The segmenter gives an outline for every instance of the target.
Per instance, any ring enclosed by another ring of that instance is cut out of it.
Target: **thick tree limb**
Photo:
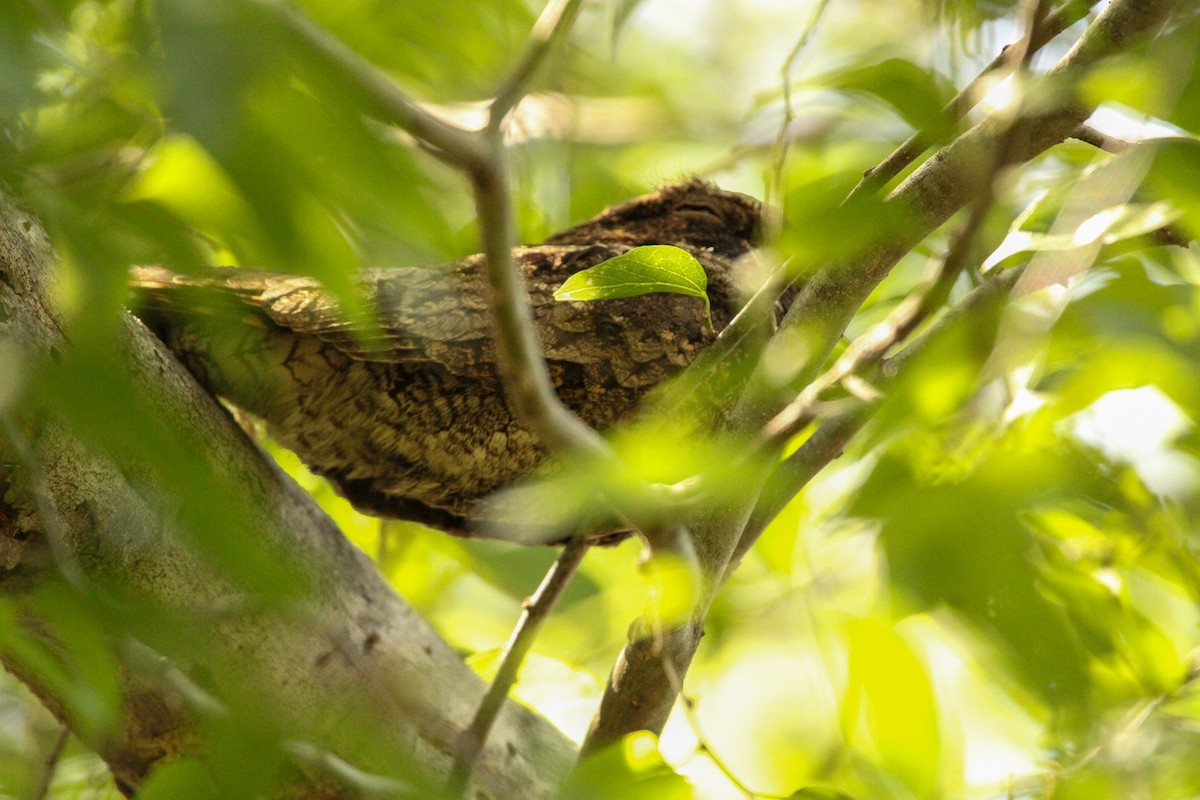
[[[119,731],[82,730],[69,701],[6,639],[4,663],[30,685],[47,706],[105,759],[122,787],[136,789],[151,768],[170,756],[203,753],[206,721],[220,716],[228,692],[250,692],[269,719],[295,741],[297,781],[289,797],[357,797],[363,787],[348,784],[349,776],[404,776],[405,781],[443,781],[451,766],[457,737],[483,696],[483,684],[455,653],[388,587],[368,559],[348,542],[316,504],[249,441],[231,419],[135,319],[123,318],[117,341],[130,375],[161,427],[196,445],[190,456],[219,483],[260,545],[303,579],[304,591],[269,603],[204,561],[182,528],[167,466],[138,457],[136,449],[100,452],[76,435],[51,404],[7,409],[25,452],[18,458],[8,436],[0,438],[0,591],[31,620],[39,619],[38,588],[63,580],[62,562],[70,561],[76,588],[139,609],[135,617],[160,615],[181,624],[172,630],[138,629],[144,644],[116,636],[111,646],[125,683]],[[53,353],[71,355],[48,295],[53,256],[39,223],[0,199],[0,342],[16,348],[27,377]],[[573,748],[552,726],[511,703],[502,714],[474,770],[476,796],[494,798],[551,797],[568,766]],[[28,636],[55,648],[53,631],[36,624]],[[211,692],[194,684],[200,674]]]

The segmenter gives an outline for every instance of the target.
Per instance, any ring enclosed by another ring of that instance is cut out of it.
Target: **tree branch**
[[[531,33],[531,42],[520,61],[497,92],[489,108],[489,124],[499,126],[503,119],[520,101],[526,92],[529,83],[550,53],[569,33],[582,7],[582,0],[552,0],[544,8]]]
[[[881,232],[866,232],[858,254],[821,270],[806,284],[781,326],[781,331],[802,332],[810,346],[810,356],[792,384],[803,386],[811,381],[863,301],[904,254],[987,188],[991,176],[980,173],[979,165],[989,163],[999,138],[1009,135],[1013,139],[1009,159],[1013,165],[1027,161],[1071,136],[1092,111],[1073,97],[1073,88],[1098,61],[1157,31],[1179,0],[1115,0],[1099,15],[1062,60],[1028,89],[1042,102],[1010,126],[1002,113],[990,116],[947,145],[899,185],[886,200],[887,207],[901,211],[909,224]],[[755,430],[778,411],[772,407],[779,390],[763,383],[750,389],[746,400],[735,413],[735,422]],[[1056,104],[1045,102],[1048,97],[1060,98]]]
[[[48,796],[59,761],[70,736],[70,730],[65,726],[61,726],[50,749],[43,758],[38,781],[30,796],[34,800],[45,800]]]
[[[452,650],[392,591],[369,560],[348,542],[307,493],[275,466],[142,325],[126,315],[120,325],[120,361],[129,372],[104,379],[136,386],[141,435],[180,453],[210,480],[245,527],[248,557],[269,557],[302,583],[284,599],[259,597],[200,555],[202,543],[190,528],[173,453],[129,447],[129,431],[110,432],[115,446],[99,451],[95,432],[81,440],[53,395],[27,394],[9,412],[37,457],[34,465],[14,456],[0,437],[0,585],[21,619],[42,620],[36,588],[63,584],[49,539],[77,566],[82,590],[114,607],[137,639],[172,658],[170,674],[186,683],[187,691],[151,666],[160,660],[142,646],[110,646],[125,679],[121,724],[113,731],[83,727],[76,709],[26,656],[28,647],[56,648],[53,627],[32,625],[24,650],[6,636],[0,658],[86,743],[105,759],[119,783],[136,789],[151,766],[175,754],[200,752],[210,723],[234,705],[199,702],[189,675],[204,675],[214,692],[248,691],[268,719],[293,738],[369,774],[442,781],[452,765],[457,736],[483,695],[483,684]],[[65,340],[50,300],[53,256],[39,224],[0,198],[0,333],[20,347],[24,365],[41,373],[78,354]],[[552,726],[517,705],[507,705],[474,773],[479,790],[497,798],[551,797],[569,765],[573,747]],[[352,798],[358,791],[314,766],[295,763],[301,778],[292,797]],[[46,503],[39,503],[32,482],[40,482]]]
[[[615,456],[602,437],[565,406],[555,392],[533,322],[525,288],[510,254],[515,241],[508,155],[498,128],[506,113],[517,105],[552,46],[566,36],[580,9],[580,0],[551,0],[535,26],[532,43],[504,85],[489,110],[489,121],[482,135],[486,157],[468,171],[473,185],[484,253],[486,257],[490,305],[493,317],[499,367],[506,396],[516,418],[537,434],[551,452],[616,464]]]
[[[807,282],[789,311],[776,337],[801,334],[808,345],[807,361],[796,373],[795,384],[802,387],[811,381],[863,301],[902,256],[985,189],[976,166],[996,151],[996,142],[1010,126],[990,117],[967,131],[926,162],[894,191],[886,203],[906,211],[910,224],[898,231],[868,234],[854,256],[826,267]],[[746,498],[706,512],[709,516],[691,526],[701,567],[709,578],[689,622],[664,632],[660,653],[635,629],[611,675],[601,707],[582,749],[590,753],[635,730],[661,731],[676,696],[663,669],[663,658],[682,677],[690,664],[700,640],[707,609],[728,568],[757,500],[756,491]],[[1048,85],[1067,93],[1099,59],[1157,32],[1179,0],[1115,0],[1095,19],[1069,53],[1037,84]],[[1039,109],[1014,125],[1012,163],[1025,162],[1071,135],[1091,112],[1068,94],[1054,95],[1069,98]],[[780,410],[780,388],[773,377],[759,370],[729,421],[733,432],[753,432]],[[747,481],[765,481],[766,467],[756,468]]]
[[[397,125],[431,148],[433,152],[453,166],[468,171],[479,167],[488,156],[479,135],[438,119],[397,87],[392,81],[339,40],[313,23],[310,19],[277,0],[242,0],[265,13],[329,68],[338,73],[380,119]]]
[[[814,380],[793,400],[765,425],[756,448],[765,453],[780,452],[789,440],[798,434],[813,421],[817,404],[824,392],[880,361],[893,346],[905,339],[928,318],[945,304],[955,283],[966,268],[977,235],[995,201],[995,185],[1000,174],[1010,163],[1015,141],[1016,123],[1022,118],[1023,97],[1014,109],[1003,117],[1004,131],[996,138],[994,151],[987,154],[985,172],[987,177],[978,196],[972,203],[968,217],[954,236],[945,256],[929,281],[909,294],[885,320],[856,339],[826,372]],[[1016,61],[1016,78],[1023,84],[1028,78],[1028,68],[1035,50],[1033,45],[1042,26],[1045,0],[1026,0],[1026,34],[1018,45],[1009,47]]]
[[[791,73],[800,55],[811,40],[829,4],[829,0],[820,0],[809,21],[786,58],[780,72],[783,104],[783,115],[772,150],[771,180],[765,200],[767,203],[776,202],[782,207],[783,170],[786,164],[789,146],[788,131],[794,118],[792,102]]]
[[[943,112],[949,120],[960,121],[982,98],[986,84],[1001,77],[1018,66],[1072,25],[1084,18],[1096,0],[1069,0],[1065,5],[1047,14],[1032,36],[1024,39],[1024,47],[1007,46],[943,108]],[[931,145],[936,143],[928,131],[918,131],[880,163],[866,172],[863,177],[850,193],[848,200],[862,194],[875,192],[897,175]]]
[[[583,538],[577,538],[568,542],[535,592],[524,604],[521,617],[504,649],[497,672],[470,725],[462,732],[455,765],[447,784],[446,795],[449,799],[463,797],[473,768],[493,726],[512,688],[516,684],[520,669],[542,626],[582,561],[590,545]]]
[[[512,261],[511,252],[514,239],[507,156],[498,131],[489,129],[490,152],[486,167],[472,173],[477,215],[480,223],[483,251],[487,260],[487,276],[499,367],[505,394],[516,418],[533,431],[551,452],[613,462],[616,458],[602,438],[564,405],[555,393],[533,323],[524,285]]]

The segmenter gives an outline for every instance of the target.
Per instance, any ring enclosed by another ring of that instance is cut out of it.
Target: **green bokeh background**
[[[1195,79],[1200,32],[1192,11],[1158,44],[1106,62],[1084,85],[1118,135],[1135,136],[1148,121],[1179,138],[1159,148],[1142,181],[1092,270],[1072,291],[1027,298],[1004,359],[990,366],[967,325],[909,365],[870,427],[774,523],[717,600],[688,688],[695,717],[676,711],[659,744],[638,735],[604,759],[568,797],[806,797],[903,798],[1183,798],[1200,796],[1200,696],[1192,679],[1200,637],[1197,511],[1200,498],[1200,263],[1197,249],[1123,246],[1152,206],[1190,235],[1200,232],[1200,83]],[[44,404],[100,446],[134,448],[170,465],[195,547],[219,570],[268,597],[304,589],[252,545],[253,533],[188,455],[193,444],[150,423],[111,346],[130,263],[239,264],[316,276],[346,300],[357,268],[450,260],[478,250],[468,183],[399,133],[366,118],[354,93],[250,4],[229,0],[0,0],[0,179],[46,224],[62,260],[59,293],[73,350],[56,364],[33,364],[0,340],[0,412]],[[817,6],[809,1],[588,3],[568,47],[554,55],[511,133],[520,239],[530,242],[663,181],[694,173],[785,206],[779,256],[816,264],[850,250],[875,219],[836,210],[859,176],[918,126],[950,130],[937,109],[1018,32],[1015,2],[833,2],[790,72],[789,153],[778,169],[773,147],[784,119],[782,66]],[[485,676],[554,552],[470,540],[360,516],[285,451],[268,446],[404,597]],[[296,5],[439,112],[469,121],[519,56],[540,8],[519,1],[307,0]],[[581,737],[630,623],[647,602],[636,542],[592,551],[540,638],[515,694],[572,736]],[[47,588],[43,606],[71,646],[69,664],[32,652],[87,725],[112,725],[118,689],[109,640],[126,621],[76,589]],[[980,235],[978,264],[1016,230],[1032,236],[1001,268],[1055,255],[1044,238],[1078,180],[1107,157],[1073,141],[1007,178]],[[58,727],[15,680],[0,675],[0,798],[29,798]],[[939,232],[903,259],[849,330],[857,335],[895,306],[947,245]],[[118,798],[98,760],[70,738],[48,797]],[[704,462],[714,452],[664,429],[627,447],[651,474],[665,452]],[[155,780],[156,797],[193,797],[195,765],[182,764]],[[248,749],[274,734],[245,714],[224,735]],[[246,752],[219,746],[208,768],[244,780]],[[0,598],[0,638],[19,640],[20,628]],[[1038,70],[1063,54],[1069,33],[1034,60]],[[997,379],[981,390],[979,369]]]

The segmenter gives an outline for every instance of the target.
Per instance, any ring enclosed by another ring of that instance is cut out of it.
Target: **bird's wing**
[[[483,256],[475,255],[450,264],[365,271],[359,275],[360,309],[348,315],[333,294],[311,277],[224,267],[185,276],[160,267],[136,267],[131,282],[143,306],[161,319],[223,310],[237,315],[237,324],[266,324],[319,338],[358,360],[397,363],[436,363],[453,373],[469,376],[492,373],[495,357]],[[513,258],[524,278],[538,334],[547,360],[568,367],[575,365],[602,372],[619,386],[649,386],[689,362],[711,337],[703,332],[703,304],[694,298],[663,294],[587,303],[555,301],[553,293],[569,275],[628,250],[628,245],[591,244],[587,245],[544,245],[514,248]],[[614,359],[614,347],[633,358]]]
[[[357,359],[381,361],[444,360],[448,350],[475,347],[491,338],[491,321],[487,301],[483,258],[477,255],[446,264],[362,271],[358,279],[359,307],[347,314],[338,298],[313,277],[230,267],[213,267],[188,275],[157,266],[137,266],[131,272],[131,285],[137,297],[133,306],[163,315],[232,315],[241,324],[270,323],[293,332],[318,337]],[[602,245],[518,247],[512,254],[526,281],[530,302],[538,319],[567,331],[580,327],[572,310],[576,305],[555,302],[552,292],[572,273],[623,252],[627,248]]]

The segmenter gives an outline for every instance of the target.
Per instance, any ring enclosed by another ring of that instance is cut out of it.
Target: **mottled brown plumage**
[[[340,491],[354,506],[368,514],[416,521],[459,535],[480,535],[478,501],[534,470],[546,455],[534,436],[512,418],[498,379],[483,277],[484,261],[478,254],[450,264],[369,271],[360,276],[366,316],[356,321],[342,315],[335,300],[312,278],[220,267],[188,277],[155,266],[134,269],[135,309],[210,390],[265,421],[270,432]],[[512,254],[526,281],[538,332],[557,391],[564,402],[590,424],[601,429],[628,415],[646,391],[689,364],[716,334],[705,330],[702,301],[673,293],[585,303],[556,302],[551,295],[569,275],[643,244],[672,244],[691,251],[707,270],[714,325],[719,332],[736,310],[731,272],[734,262],[757,244],[762,232],[762,207],[755,200],[693,180],[623,203],[538,245],[517,247]]]

